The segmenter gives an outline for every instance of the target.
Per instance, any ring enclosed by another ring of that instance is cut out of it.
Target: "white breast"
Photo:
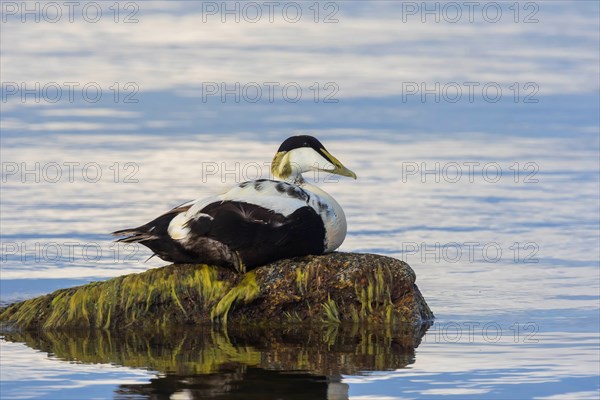
[[[326,232],[325,245],[325,253],[332,252],[342,245],[347,232],[347,226],[345,214],[341,206],[337,203],[335,199],[326,192],[318,187],[307,183],[300,186],[311,194],[310,206],[316,210],[323,220]]]

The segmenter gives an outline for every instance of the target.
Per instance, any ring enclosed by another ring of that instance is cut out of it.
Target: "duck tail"
[[[116,240],[116,242],[129,243],[135,243],[158,239],[160,237],[153,233],[155,227],[147,224],[136,228],[132,228],[120,230],[111,233],[114,236],[127,236]]]

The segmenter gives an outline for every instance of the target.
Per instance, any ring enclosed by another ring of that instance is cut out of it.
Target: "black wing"
[[[206,239],[211,239],[225,245],[232,251],[237,253],[246,267],[252,267],[264,264],[278,259],[311,254],[323,254],[325,247],[325,228],[322,220],[315,210],[308,206],[298,208],[291,214],[286,216],[257,205],[238,201],[225,201],[212,203],[203,208],[200,212],[209,216],[190,220],[186,226],[191,230],[188,238],[184,245],[187,250],[192,251],[200,256],[204,250]]]

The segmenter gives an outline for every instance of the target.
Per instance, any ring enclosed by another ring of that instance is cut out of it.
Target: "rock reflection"
[[[315,327],[301,325],[282,328],[231,327],[227,329],[203,328],[189,328],[155,332],[130,331],[126,332],[92,331],[65,332],[61,331],[5,333],[5,340],[24,343],[30,347],[46,352],[58,359],[86,363],[106,363],[158,371],[157,377],[146,384],[122,384],[115,392],[116,399],[290,399],[348,399],[347,385],[341,382],[342,375],[402,368],[414,362],[415,350],[428,326],[374,327],[338,325]]]

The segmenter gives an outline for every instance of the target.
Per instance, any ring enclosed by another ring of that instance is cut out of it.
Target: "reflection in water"
[[[399,328],[332,325],[321,327],[292,326],[284,328],[232,328],[219,330],[208,327],[179,329],[157,332],[130,331],[117,333],[105,331],[49,332],[15,332],[5,334],[5,339],[14,342],[23,342],[32,348],[46,352],[61,360],[89,363],[115,364],[129,367],[156,370],[160,374],[148,384],[123,384],[115,391],[115,397],[121,399],[143,398],[152,399],[291,399],[348,399],[348,387],[340,381],[343,374],[359,374],[364,371],[378,371],[402,368],[414,362],[415,350],[428,326],[414,327],[404,326]]]
[[[290,373],[278,371],[272,371],[253,367],[225,369],[216,374],[188,376],[182,375],[169,375],[151,380],[151,384],[143,385],[122,385],[116,392],[115,399],[127,399],[138,398],[140,394],[149,399],[174,399],[178,398],[195,399],[302,399],[348,399],[348,392],[347,385],[337,382],[328,381],[326,377],[304,373]],[[330,396],[328,387],[332,388]]]

